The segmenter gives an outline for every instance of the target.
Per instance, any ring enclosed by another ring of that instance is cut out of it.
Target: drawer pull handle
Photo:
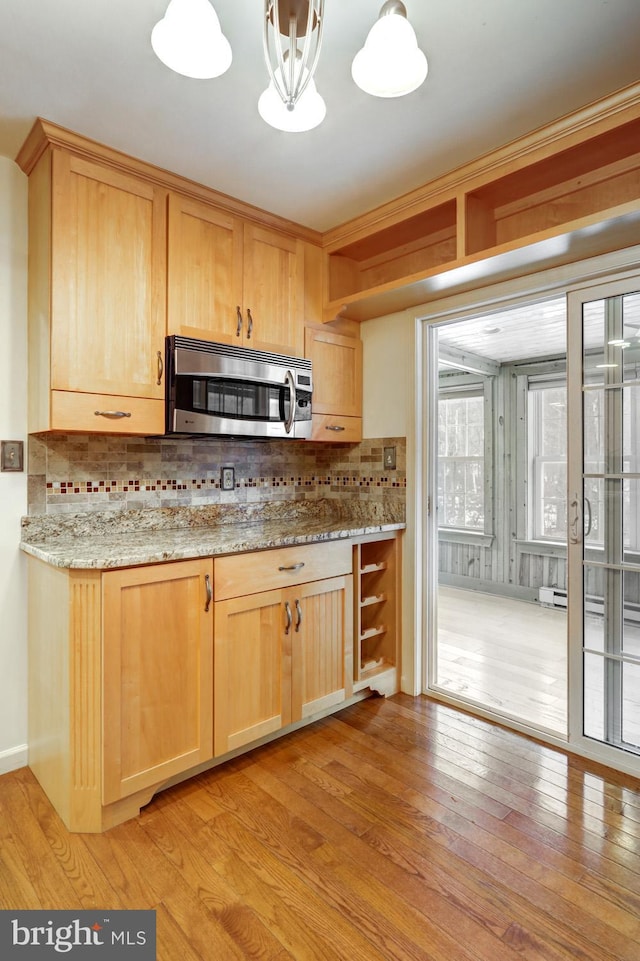
[[[326,425],[325,429],[331,431],[337,432],[341,432],[345,430],[346,429],[344,426],[340,425]]]
[[[130,412],[120,411],[101,411],[97,410],[93,412],[95,416],[100,416],[108,418],[116,419],[128,417],[132,416]]]
[[[163,362],[161,351],[157,351],[157,380],[156,382],[157,386],[161,385],[164,367]]]
[[[239,305],[236,309],[237,311],[237,320],[236,337],[240,337],[242,329],[243,319],[241,310]]]
[[[305,566],[305,562],[299,562],[292,565],[286,566],[279,566],[278,569],[281,572],[288,572],[297,571],[301,569]]]
[[[287,621],[285,628],[285,634],[288,635],[290,631],[292,624],[292,615],[291,608],[288,601],[285,601],[285,604],[284,604]]]
[[[247,339],[251,338],[253,327],[253,319],[250,308],[247,308],[248,327],[247,328]]]
[[[205,580],[206,596],[207,597],[204,610],[208,613],[213,597],[213,593],[212,589],[211,580],[209,574],[205,574],[204,579]]]
[[[299,632],[302,622],[303,618],[302,611],[300,603],[298,599],[295,600],[295,605],[297,617],[295,628],[295,632]]]

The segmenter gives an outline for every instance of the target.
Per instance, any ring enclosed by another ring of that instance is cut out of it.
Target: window
[[[485,532],[485,425],[484,420],[485,398],[483,385],[476,388],[452,392],[440,390],[438,407],[438,527]]]
[[[535,539],[566,541],[567,533],[567,510],[566,493],[567,483],[566,460],[566,387],[564,383],[538,384],[531,378],[528,391],[530,484],[532,493],[529,502],[531,536]]]

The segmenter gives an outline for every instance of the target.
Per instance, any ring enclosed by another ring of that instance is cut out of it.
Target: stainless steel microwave
[[[311,437],[312,421],[312,368],[310,360],[175,335],[166,338],[166,434],[208,434],[220,436],[307,439]]]

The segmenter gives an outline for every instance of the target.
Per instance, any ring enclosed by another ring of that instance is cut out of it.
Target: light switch
[[[19,472],[23,471],[24,455],[24,441],[16,441],[4,440],[0,442],[0,471],[7,472],[12,471]]]

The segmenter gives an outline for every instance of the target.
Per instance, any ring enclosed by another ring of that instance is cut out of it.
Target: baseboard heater
[[[566,610],[567,606],[567,594],[566,590],[553,587],[540,587],[538,590],[538,600],[543,606]],[[604,599],[599,597],[587,594],[585,608],[587,612],[598,614],[602,615],[604,610]],[[624,620],[640,623],[640,605],[634,602],[626,601],[624,611]]]

